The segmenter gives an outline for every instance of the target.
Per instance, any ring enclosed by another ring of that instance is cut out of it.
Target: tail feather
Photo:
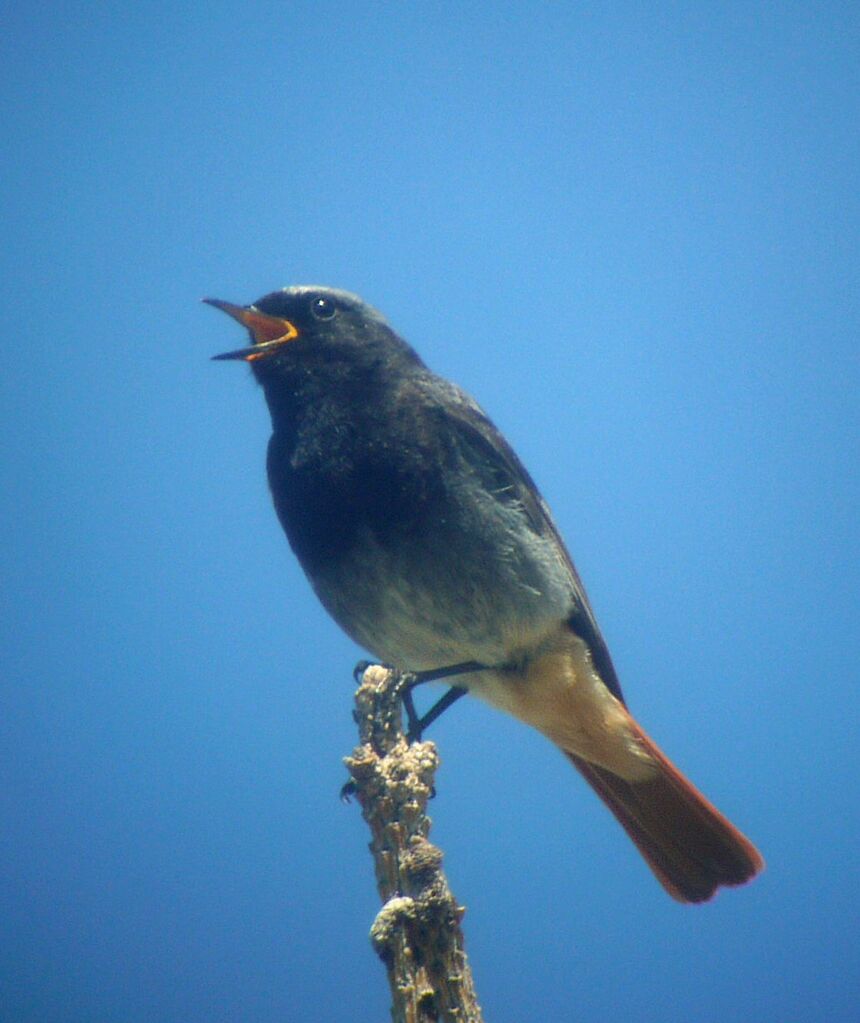
[[[567,751],[567,755],[623,826],[667,892],[681,902],[696,903],[708,901],[720,886],[736,886],[750,880],[764,868],[764,861],[755,846],[718,811],[677,769],[637,726],[637,738],[657,764],[657,775],[642,781],[628,781]]]

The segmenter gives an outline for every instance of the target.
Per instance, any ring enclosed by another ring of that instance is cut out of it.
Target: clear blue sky
[[[377,903],[360,815],[337,798],[352,743],[350,668],[361,654],[323,614],[293,559],[270,507],[263,471],[268,415],[245,367],[208,360],[242,341],[234,324],[198,302],[206,294],[244,303],[286,283],[319,282],[353,289],[382,309],[432,366],[473,392],[510,438],[546,494],[584,578],[635,713],[669,753],[761,847],[770,866],[757,884],[696,909],[665,897],[608,814],[548,743],[481,705],[464,701],[433,729],[443,759],[433,816],[453,887],[465,905],[468,948],[488,1020],[768,1021],[854,1019],[858,1002],[858,392],[860,14],[848,3],[365,4],[20,4],[6,12],[2,37],[3,374],[3,663],[0,699],[0,1019],[21,1023],[130,1023],[387,1019],[387,985],[366,939]]]

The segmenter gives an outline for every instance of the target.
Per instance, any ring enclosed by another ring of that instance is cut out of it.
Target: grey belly
[[[529,649],[571,612],[574,588],[567,565],[552,535],[541,536],[524,527],[521,516],[495,508],[491,520],[474,529],[459,523],[438,523],[408,539],[400,538],[382,545],[369,531],[362,533],[349,556],[328,566],[311,581],[325,608],[351,637],[384,662],[415,671],[472,660],[488,665],[504,665],[519,650]]]

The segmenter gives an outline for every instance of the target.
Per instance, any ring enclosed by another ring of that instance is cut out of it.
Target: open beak
[[[254,340],[253,346],[213,356],[213,360],[227,360],[240,359],[251,362],[270,354],[281,345],[299,337],[299,332],[293,323],[288,320],[262,313],[252,307],[244,307],[216,299],[206,298],[202,301],[223,311],[247,328]]]

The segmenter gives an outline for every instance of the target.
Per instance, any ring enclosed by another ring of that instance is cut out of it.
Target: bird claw
[[[486,670],[487,666],[474,661],[470,661],[440,668],[402,674],[400,684],[402,688],[401,701],[407,720],[406,738],[409,744],[420,741],[424,730],[465,693],[465,688],[454,685],[422,716],[417,713],[412,696],[412,690],[421,684],[475,671]],[[354,680],[360,684],[367,669],[378,662],[367,660],[359,660],[353,671]],[[390,670],[395,670],[389,665],[379,665]]]
[[[388,670],[394,670],[392,665],[384,664],[373,660],[363,659],[358,661],[353,670],[353,677],[356,683],[360,684],[364,674],[369,667],[374,666],[378,666]]]
[[[365,659],[358,661],[353,670],[353,676],[354,680],[357,684],[361,683],[364,673],[374,662]]]

